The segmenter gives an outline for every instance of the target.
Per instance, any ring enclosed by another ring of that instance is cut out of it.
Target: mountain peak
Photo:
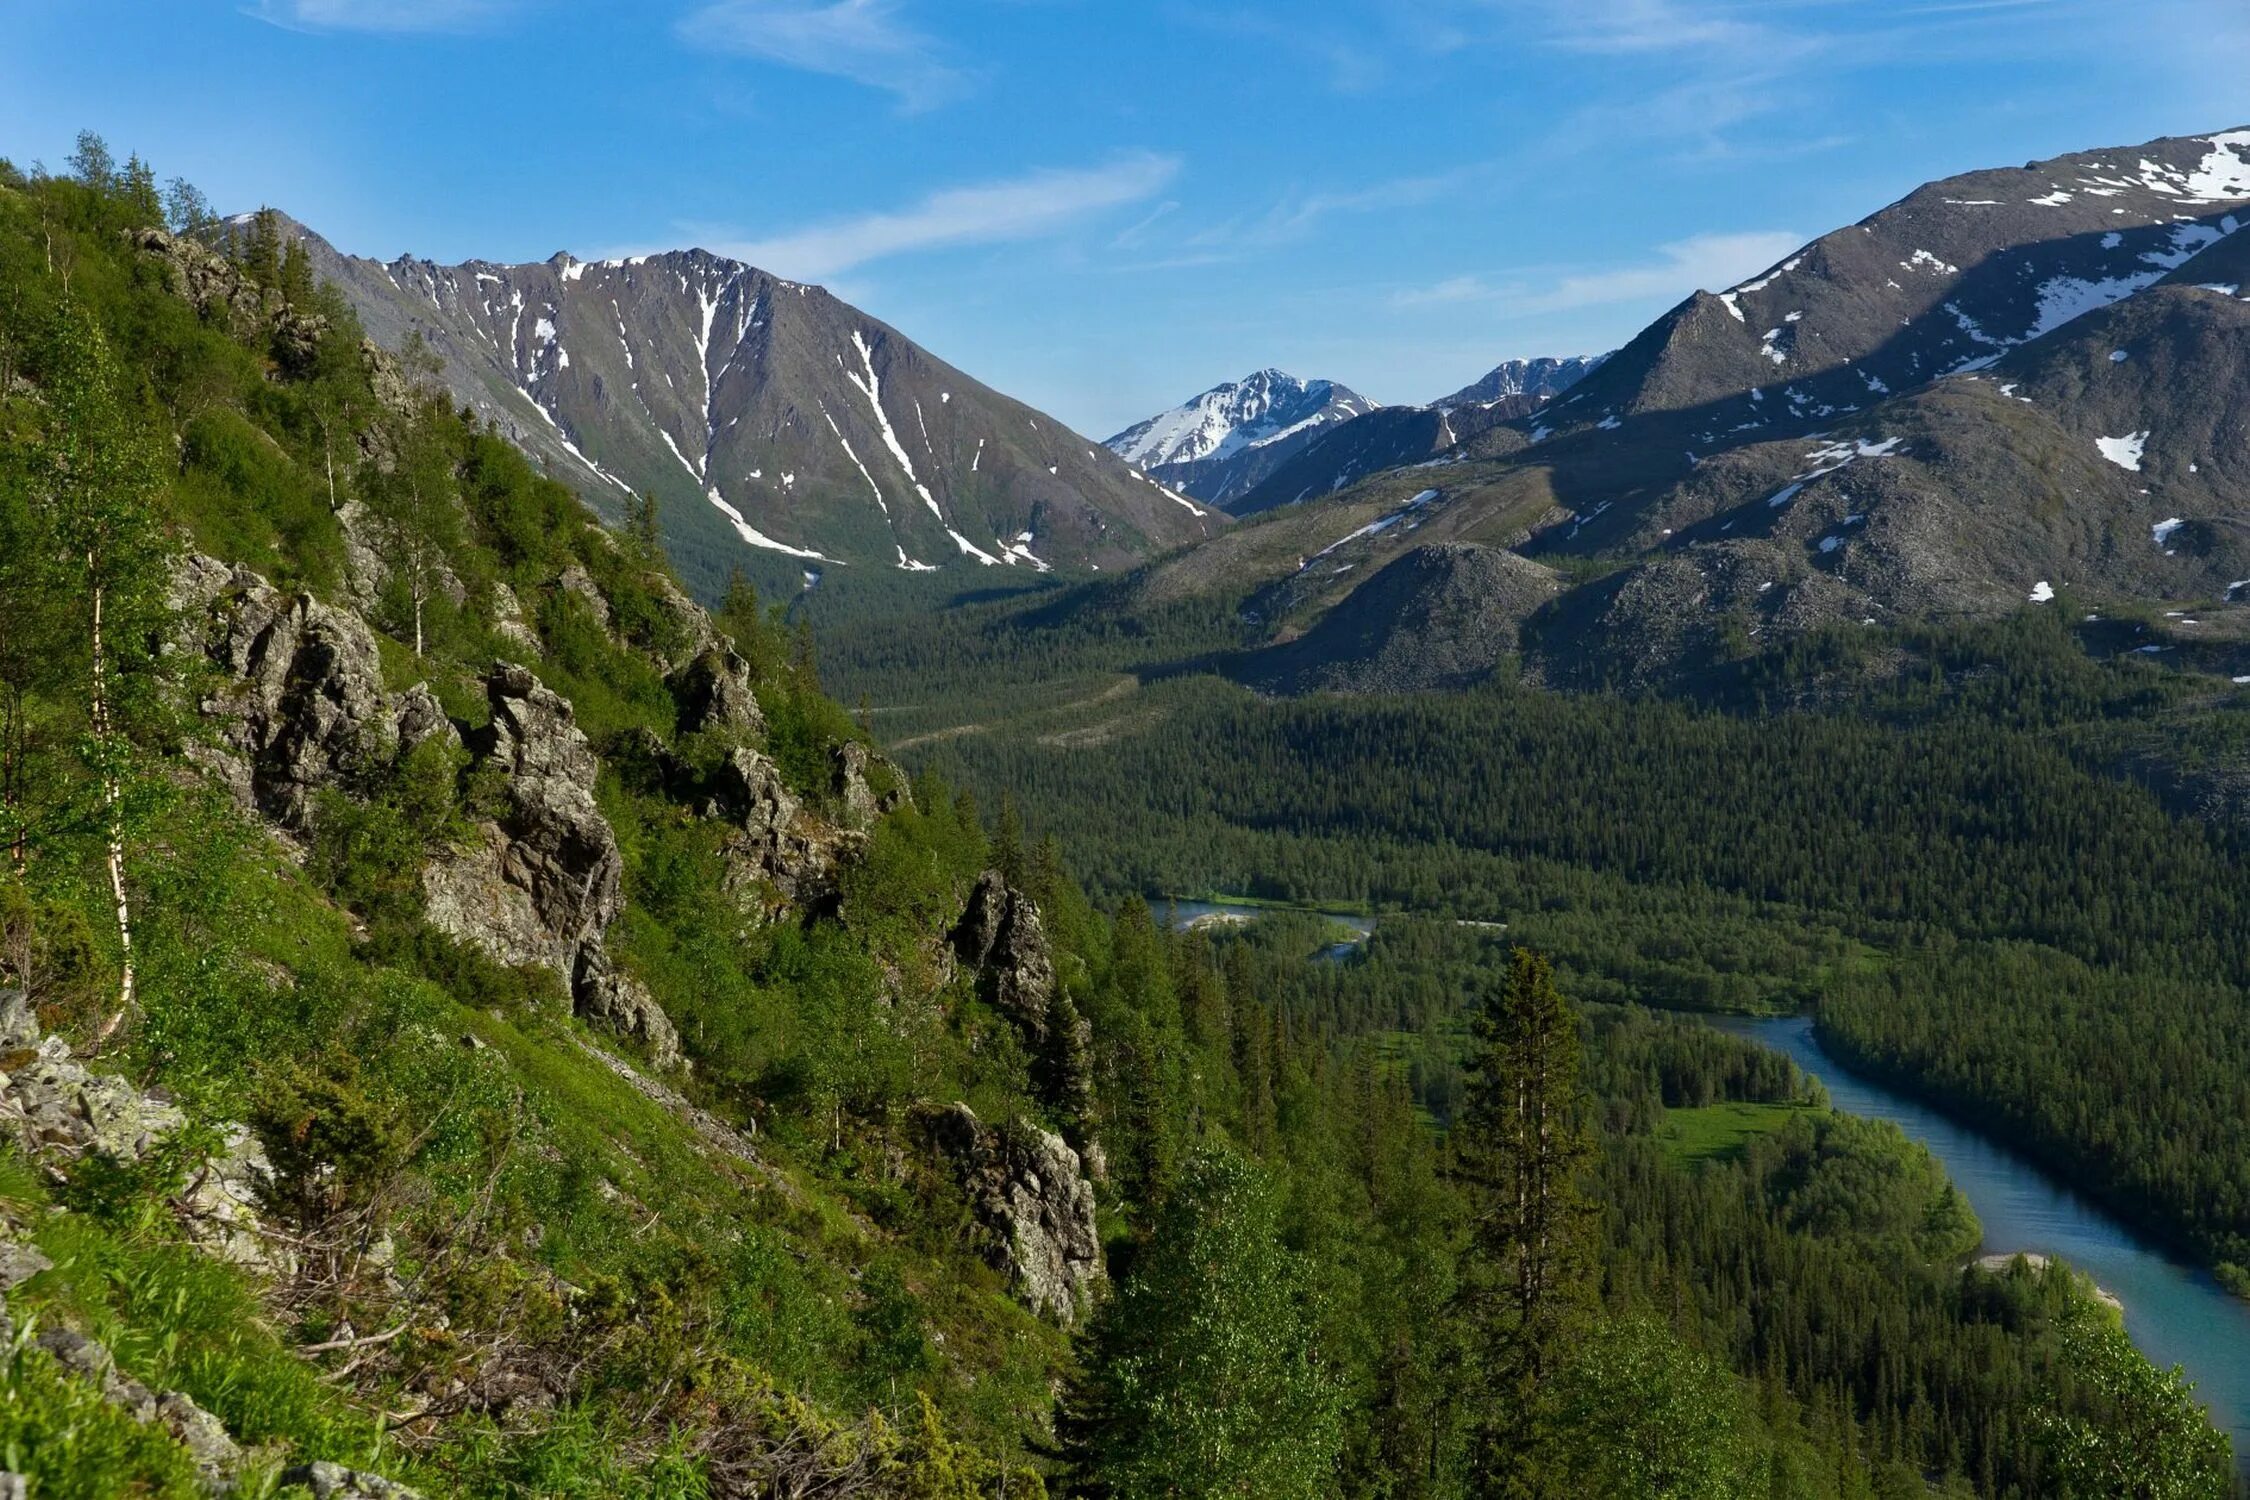
[[[1374,410],[1376,405],[1345,386],[1324,379],[1304,380],[1270,365],[1238,380],[1220,384],[1111,438],[1106,446],[1129,463],[1194,497],[1218,503],[1246,491],[1323,429]]]

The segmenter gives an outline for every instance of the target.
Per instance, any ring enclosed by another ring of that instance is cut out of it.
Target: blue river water
[[[2160,1367],[2180,1365],[2235,1446],[2238,1462],[2250,1458],[2250,1303],[2226,1293],[2211,1277],[2138,1236],[2118,1219],[2014,1152],[1924,1104],[1847,1070],[1822,1048],[1809,1017],[1771,1018],[1709,1017],[1719,1028],[1783,1052],[1823,1082],[1836,1109],[1894,1123],[1931,1151],[1969,1202],[1984,1227],[1984,1253],[2041,1252],[2068,1261],[2122,1301],[2127,1331],[2141,1350]]]

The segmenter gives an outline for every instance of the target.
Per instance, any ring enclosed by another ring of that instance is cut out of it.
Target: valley
[[[2238,1496],[2250,1422],[2250,595],[2250,305],[2239,294],[2250,131],[2220,130],[1943,178],[1719,291],[1697,290],[1608,355],[1514,359],[1427,406],[1262,368],[1098,442],[976,380],[832,292],[705,249],[515,262],[356,258],[274,209],[228,217],[87,132],[64,172],[0,163],[0,1342],[0,1493],[39,1495],[951,1500],[1558,1496],[1911,1500]]]

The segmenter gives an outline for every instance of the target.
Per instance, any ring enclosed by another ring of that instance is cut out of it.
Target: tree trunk
[[[124,874],[124,839],[121,786],[114,759],[115,743],[109,708],[104,623],[105,590],[97,580],[92,588],[91,669],[91,718],[104,800],[106,860],[120,941],[121,973],[118,1010],[103,1026],[95,1041],[97,1047],[105,1043],[132,1011],[136,1003],[136,979],[129,895]],[[89,572],[95,572],[95,558],[88,556]]]

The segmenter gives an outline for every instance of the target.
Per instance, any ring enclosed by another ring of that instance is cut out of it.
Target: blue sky
[[[1345,382],[1382,401],[1428,401],[1508,357],[1611,348],[1695,286],[1722,287],[1937,175],[2071,150],[2250,124],[2250,5],[2243,0],[1203,0],[12,0],[0,31],[0,155],[59,164],[82,125],[201,185],[223,210],[275,203],[359,254],[519,260],[704,245],[834,289],[973,374],[1098,437],[1223,379],[1269,364]]]

